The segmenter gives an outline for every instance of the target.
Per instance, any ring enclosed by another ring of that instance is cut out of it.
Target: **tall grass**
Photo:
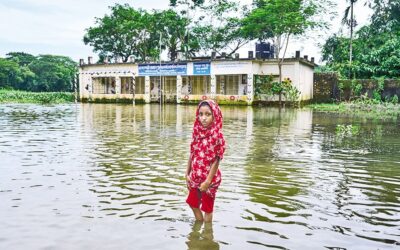
[[[386,119],[387,118],[395,118],[400,116],[400,104],[394,104],[389,102],[375,103],[374,104],[363,102],[343,102],[335,104],[334,103],[328,104],[312,104],[307,106],[317,111],[328,112],[335,112],[347,115],[355,115],[370,118]]]
[[[35,103],[46,104],[61,103],[65,103],[74,102],[74,93],[66,92],[31,92],[15,90],[0,89],[0,103]]]

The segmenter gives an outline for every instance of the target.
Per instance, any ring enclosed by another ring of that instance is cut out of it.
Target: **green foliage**
[[[7,54],[7,59],[17,62],[19,65],[20,66],[28,66],[31,62],[35,60],[35,56],[32,55],[24,52],[11,52]]]
[[[384,78],[382,77],[378,77],[380,78],[376,78],[377,82],[377,86],[373,91],[373,99],[377,101],[381,102],[382,98],[381,96],[384,89]]]
[[[21,71],[17,62],[10,60],[0,58],[0,87],[12,87],[17,84],[18,84],[23,81]]]
[[[399,77],[400,73],[400,10],[400,2],[388,0],[381,1],[373,0],[369,5],[374,12],[370,19],[371,23],[360,28],[355,34],[352,47],[353,47],[352,66],[349,65],[349,49],[350,39],[342,36],[341,34],[336,34],[327,39],[322,48],[322,59],[327,62],[326,67],[339,72],[342,77],[350,77],[350,71],[353,78],[366,79],[376,77],[395,78]]]
[[[283,92],[286,99],[287,100],[292,103],[294,103],[297,101],[299,101],[299,98],[301,93],[296,87],[291,84],[291,80],[289,85],[285,83],[290,81],[285,80],[283,81],[284,85],[284,90]]]
[[[312,108],[317,111],[330,112],[336,112],[345,116],[360,116],[365,118],[380,119],[382,120],[387,119],[395,119],[400,116],[400,108],[399,104],[387,103],[383,103],[377,102],[373,99],[368,99],[364,100],[360,99],[358,100],[344,103],[344,102],[336,104],[318,104],[308,105],[308,107]]]
[[[189,30],[186,29],[189,20],[182,17],[173,10],[167,10],[165,11],[155,11],[152,15],[155,23],[154,32],[158,31],[161,35],[161,44],[165,46],[168,50],[169,59],[172,61],[176,60],[177,56],[179,52],[183,52],[187,55],[193,55],[198,48],[198,43],[189,42],[188,38],[192,36]],[[193,42],[193,39],[189,40]]]
[[[38,103],[42,104],[65,103],[74,101],[74,94],[69,92],[28,92],[24,91],[12,90],[0,89],[0,103]]]
[[[175,60],[179,52],[184,53],[186,58],[196,55],[206,55],[211,51],[221,54],[226,51],[229,57],[252,39],[266,40],[273,37],[276,46],[278,46],[277,54],[284,44],[289,41],[290,36],[300,35],[309,29],[321,26],[325,23],[316,20],[316,15],[321,13],[322,5],[320,0],[303,1],[299,0],[257,0],[260,4],[253,10],[249,12],[247,6],[242,7],[238,1],[230,0],[170,0],[170,5],[173,9],[162,11],[155,11],[149,12],[140,9],[136,10],[127,4],[122,5],[118,4],[110,7],[111,13],[101,18],[97,18],[95,26],[87,29],[83,39],[84,43],[92,46],[94,51],[98,53],[100,57],[122,58],[126,62],[131,55],[140,61],[153,61],[158,59],[160,53],[159,42],[166,46],[171,60]]]
[[[338,85],[339,93],[339,98],[341,101],[344,91],[344,83],[339,81]]]
[[[258,97],[263,94],[270,95],[272,95],[272,88],[273,76],[271,75],[256,75],[255,78],[255,95]]]
[[[170,60],[175,60],[178,52],[185,52],[192,55],[198,48],[198,44],[193,41],[194,36],[188,28],[189,20],[172,10],[156,11],[148,12],[141,9],[135,9],[127,4],[122,5],[117,4],[110,7],[111,14],[96,19],[96,25],[87,29],[83,39],[84,43],[92,46],[94,51],[99,53],[99,56],[103,57],[107,56],[114,59],[121,58],[123,62],[127,62],[130,56],[140,61],[154,61],[158,59],[161,52],[160,47],[160,43],[168,49]],[[189,42],[190,37],[192,40]]]
[[[7,54],[8,58],[6,59],[0,58],[0,88],[7,88],[32,91],[72,91],[75,78],[77,71],[77,64],[68,57],[51,55],[41,55],[36,57],[27,53],[19,52],[12,52]]]
[[[310,30],[325,26],[324,21],[318,21],[316,17],[320,14],[323,9],[316,0],[305,1],[299,0],[254,0],[255,9],[251,10],[242,21],[242,35],[250,39],[255,39],[262,41],[272,39],[275,50],[275,56],[279,58],[278,62],[279,74],[279,83],[282,79],[282,66],[285,56],[286,50],[290,42],[290,38],[293,36],[299,36]],[[280,86],[276,86],[277,90],[279,90]],[[281,94],[279,94],[279,101],[281,98]],[[330,1],[326,1],[328,4]]]
[[[155,25],[154,20],[150,14],[143,10],[136,10],[132,8],[127,4],[122,5],[117,4],[109,8],[111,9],[111,15],[106,15],[102,18],[96,18],[96,26],[87,29],[83,39],[84,43],[92,46],[94,51],[100,53],[104,56],[108,56],[116,58],[121,57],[125,63],[131,55],[144,61],[148,59],[155,58],[159,55],[158,47],[159,35],[154,31]]]
[[[392,105],[393,104],[395,104],[399,103],[399,99],[397,95],[394,95],[391,100]]]
[[[358,135],[360,131],[360,127],[355,125],[346,125],[338,124],[336,127],[336,135],[339,136],[354,136]]]
[[[307,30],[319,26],[321,23],[316,22],[313,18],[318,12],[319,8],[315,1],[285,0],[257,0],[257,7],[248,14],[243,21],[243,26],[242,28],[245,34],[254,39],[263,40],[284,35],[298,35],[302,34]]]
[[[170,6],[175,7],[180,4],[192,3],[195,6],[199,6],[203,4],[205,0],[170,0]]]
[[[189,16],[193,16],[188,24],[188,28],[191,32],[187,42],[194,44],[193,48],[197,49],[196,54],[201,55],[209,55],[210,50],[219,54],[226,52],[229,57],[249,41],[241,33],[241,19],[245,12],[245,8],[240,11],[240,4],[238,1],[230,0],[216,0],[198,1],[182,0],[180,1],[176,1],[172,6],[183,15]]]
[[[301,93],[300,92],[296,87],[292,85],[292,81],[288,78],[284,79],[282,82],[274,81],[273,82],[273,77],[272,75],[262,76],[258,75],[255,79],[255,94],[259,99],[261,95],[265,95],[272,96],[282,94],[285,96],[286,100],[292,103],[297,102]]]
[[[353,98],[357,98],[361,96],[361,92],[363,88],[362,84],[358,81],[355,79],[354,78],[351,82],[351,90],[352,96]]]

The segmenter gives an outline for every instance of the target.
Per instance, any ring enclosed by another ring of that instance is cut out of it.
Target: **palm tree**
[[[352,47],[353,35],[353,31],[357,24],[356,20],[354,18],[354,13],[353,8],[354,10],[354,4],[359,0],[346,0],[351,3],[350,4],[350,5],[346,7],[343,18],[342,19],[342,24],[344,25],[348,25],[350,28],[350,37],[349,56],[350,76],[349,76],[351,79],[351,75],[352,57]],[[349,16],[349,11],[350,13],[350,19]]]

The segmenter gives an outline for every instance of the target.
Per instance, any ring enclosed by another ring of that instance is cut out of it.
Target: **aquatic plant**
[[[60,103],[64,103],[73,102],[75,98],[74,93],[68,92],[33,92],[14,90],[4,89],[0,89],[0,103],[38,103],[43,104]]]
[[[359,126],[353,125],[344,125],[340,124],[336,126],[336,135],[341,136],[354,136],[359,134],[360,130]]]

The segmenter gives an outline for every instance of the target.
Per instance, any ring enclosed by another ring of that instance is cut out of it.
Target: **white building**
[[[154,102],[195,103],[203,99],[209,98],[216,99],[219,104],[243,104],[250,105],[256,101],[278,101],[276,96],[255,95],[255,77],[271,75],[277,82],[279,74],[277,59],[268,59],[264,60],[254,59],[212,59],[207,60],[198,60],[177,62],[145,64],[131,63],[124,63],[84,64],[82,59],[79,71],[80,93],[80,101],[85,102],[132,102],[133,98],[137,102],[149,103]],[[313,78],[314,62],[300,57],[285,59],[282,68],[282,79],[289,78],[294,86],[300,91],[299,101],[307,101],[313,99]]]

